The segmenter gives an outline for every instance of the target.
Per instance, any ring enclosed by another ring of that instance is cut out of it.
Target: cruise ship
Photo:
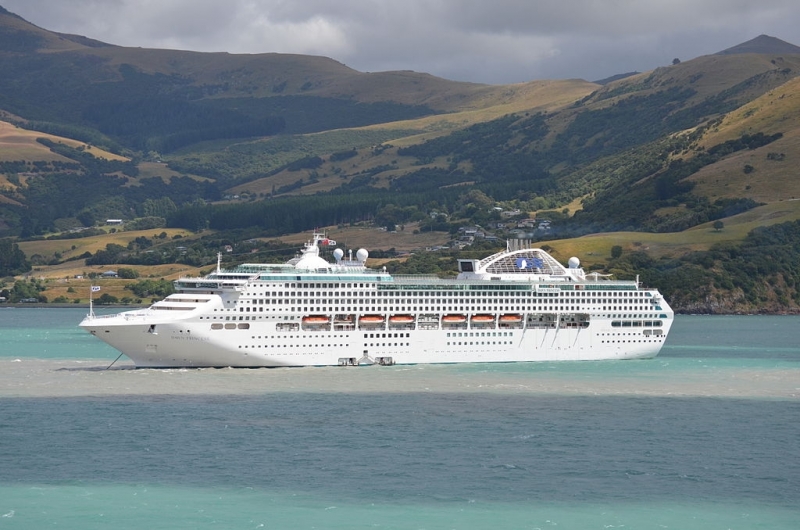
[[[657,289],[644,287],[637,281],[615,280],[606,275],[585,272],[573,256],[565,267],[544,250],[519,239],[508,242],[506,250],[482,259],[459,259],[457,278],[442,279],[432,275],[395,275],[365,266],[369,253],[362,248],[353,256],[336,247],[329,262],[321,256],[331,240],[316,232],[296,257],[284,264],[242,264],[225,271],[218,258],[216,270],[203,277],[182,278],[174,281],[175,293],[145,308],[98,316],[91,310],[80,326],[129,357],[137,367],[247,367],[344,366],[413,364],[641,359],[656,357],[667,338],[675,314]]]

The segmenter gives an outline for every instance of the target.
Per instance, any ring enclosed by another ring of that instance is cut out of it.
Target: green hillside
[[[7,270],[36,266],[41,274],[78,266],[166,267],[176,262],[197,268],[213,258],[220,246],[305,232],[317,226],[406,228],[430,236],[420,247],[453,241],[461,227],[477,224],[498,238],[528,236],[586,257],[585,265],[627,275],[638,269],[670,293],[681,309],[706,311],[797,310],[799,279],[792,265],[796,250],[776,250],[782,244],[800,247],[796,230],[781,223],[796,221],[800,185],[795,168],[800,155],[800,48],[764,35],[720,52],[638,74],[615,76],[598,85],[581,80],[546,80],[499,87],[455,82],[416,72],[359,73],[330,58],[280,54],[242,55],[128,48],[38,28],[0,7],[0,237],[12,237],[37,257]],[[783,259],[751,285],[731,263],[759,246],[752,231],[768,225],[777,227],[761,235]],[[127,230],[173,230],[182,242],[154,236],[128,238],[123,246],[113,240],[105,219],[124,219]],[[547,230],[514,231],[519,220],[534,216],[550,221]],[[392,263],[391,239],[379,238],[387,260]],[[491,243],[473,243],[473,252],[490,251]],[[242,252],[274,252],[251,243]],[[100,238],[88,250],[80,237]],[[611,258],[610,248],[621,247],[622,257]],[[411,271],[423,266],[411,259]]]

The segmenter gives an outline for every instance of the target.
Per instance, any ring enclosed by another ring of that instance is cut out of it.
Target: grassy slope
[[[69,159],[53,152],[47,147],[37,142],[37,138],[43,138],[75,148],[82,148],[97,158],[125,161],[129,159],[73,139],[19,128],[7,122],[0,120],[0,162],[20,161],[35,162],[74,162]],[[129,177],[130,185],[134,185],[142,178],[160,177],[167,182],[173,177],[183,175],[168,168],[165,163],[143,162],[138,165],[139,171],[138,177]],[[16,187],[7,180],[6,175],[0,174],[0,187]],[[9,199],[0,194],[0,202],[16,202]],[[209,180],[205,178],[189,175],[196,180],[201,181]]]
[[[31,34],[40,40],[40,47],[49,52],[53,52],[83,50],[87,49],[87,47],[60,35],[34,25],[17,16],[0,14],[0,23],[15,32],[21,32]]]
[[[103,150],[79,141],[35,131],[20,129],[9,123],[0,120],[0,161],[16,161],[20,160],[33,161],[43,161],[47,162],[54,161],[69,162],[70,160],[60,155],[51,152],[49,148],[37,142],[36,138],[46,138],[54,142],[58,142],[74,148],[83,147],[95,157],[111,160],[127,160],[126,158]]]
[[[773,87],[763,98],[787,98],[795,86],[792,80],[783,88],[788,76],[782,72],[784,68],[800,69],[800,56],[772,57],[768,55],[745,54],[734,56],[706,56],[617,81],[599,89],[597,85],[580,81],[534,82],[489,90],[469,108],[457,112],[390,124],[373,125],[366,130],[397,128],[416,130],[420,133],[395,139],[390,142],[393,146],[404,147],[478,122],[485,121],[513,112],[546,110],[554,113],[548,121],[552,137],[562,132],[580,109],[570,108],[570,104],[598,90],[581,108],[596,109],[606,107],[632,94],[643,95],[671,87],[688,87],[697,92],[688,102],[695,105],[726,90],[738,87],[735,97],[740,100],[756,96]],[[379,157],[371,157],[368,149],[362,149],[358,158],[349,160],[347,166],[327,163],[317,170],[318,174],[331,174],[336,167],[351,176],[365,170],[397,161],[398,165],[391,171],[382,174],[378,185],[385,185],[388,179],[419,168],[411,165],[414,161],[396,157],[395,150],[387,150]],[[792,125],[793,113],[782,116],[774,114],[763,117],[761,124],[752,118],[749,124],[727,135],[708,136],[708,145],[722,142],[746,132],[769,131],[770,127],[763,127],[767,122],[776,124],[786,136],[780,142],[764,148],[763,156],[773,148],[800,152],[800,146],[783,125]],[[710,194],[715,198],[750,196],[736,189],[736,182],[728,182],[730,170],[725,165],[742,167],[745,162],[727,158],[722,163],[705,169],[699,178],[710,181],[723,179],[729,189]],[[249,191],[268,194],[274,184],[277,188],[309,177],[310,171],[283,173],[234,188],[233,192]],[[290,192],[296,194],[305,194],[328,190],[350,179],[346,177],[321,181]],[[760,182],[760,193],[750,184],[755,200],[770,199],[764,195],[775,189],[781,194],[789,190],[781,180],[772,185],[768,177]],[[447,165],[447,160],[434,160],[430,165]],[[789,164],[783,164],[786,181]],[[776,173],[777,168],[772,166],[770,173]],[[701,186],[697,193],[706,193]],[[753,155],[746,152],[738,156]]]
[[[101,273],[110,270],[117,270],[120,265],[86,266],[82,259],[51,266],[38,266],[26,276],[44,280],[47,288],[43,293],[50,301],[62,295],[71,301],[76,300],[87,303],[90,284],[101,285],[102,292],[119,298],[135,296],[129,291],[124,289],[125,285],[139,280],[109,279],[90,280],[85,276],[92,272]],[[328,231],[329,236],[349,248],[386,249],[395,248],[398,252],[411,251],[428,246],[444,244],[448,239],[448,235],[440,232],[413,234],[416,225],[405,226],[405,231],[393,233],[370,227],[355,227],[340,229],[331,226]],[[46,258],[52,257],[58,251],[65,258],[74,257],[88,251],[93,253],[104,248],[110,243],[126,246],[130,241],[142,236],[150,238],[166,230],[169,239],[176,235],[182,235],[187,243],[197,236],[182,230],[166,229],[110,233],[104,236],[97,236],[78,239],[33,241],[20,242],[19,246],[28,257],[38,254]],[[180,264],[165,264],[153,266],[121,265],[138,271],[141,279],[149,278],[174,280],[182,276],[199,275],[202,270],[210,270],[213,265],[198,268]],[[310,236],[306,233],[270,239],[284,242],[293,249],[299,249]],[[370,260],[370,266],[379,266],[382,261]],[[81,280],[75,277],[83,274]],[[74,292],[68,292],[71,287]]]
[[[747,134],[762,132],[766,134],[783,133],[783,138],[758,149],[741,152],[703,169],[689,179],[696,182],[695,194],[709,197],[712,201],[717,198],[750,197],[757,201],[769,203],[800,197],[800,181],[797,177],[797,166],[800,159],[800,78],[795,78],[726,116],[720,125],[707,133],[700,144],[707,147]],[[783,153],[783,160],[771,160],[766,156],[770,153]],[[754,168],[750,174],[743,171],[745,164]]]
[[[448,239],[448,235],[442,232],[427,232],[419,234],[413,234],[418,225],[411,223],[404,227],[404,230],[391,233],[377,227],[363,226],[343,227],[345,228],[330,227],[326,230],[326,234],[340,245],[349,248],[358,248],[387,250],[394,247],[398,252],[410,252],[432,246],[444,244]],[[309,238],[310,234],[302,233],[283,236],[278,239],[299,249]]]
[[[101,285],[104,292],[119,298],[135,296],[129,291],[125,290],[124,286],[136,280],[113,279],[101,279],[91,280],[86,277],[90,272],[100,273],[110,270],[118,270],[118,265],[92,266],[85,265],[84,260],[75,260],[52,266],[36,266],[27,276],[46,281],[47,288],[43,294],[51,301],[60,296],[73,300],[77,299],[84,302],[88,300],[89,286],[93,284]],[[78,256],[88,251],[93,253],[106,247],[110,243],[126,246],[130,241],[142,236],[150,238],[165,231],[170,239],[177,234],[191,239],[192,235],[184,230],[166,229],[149,230],[111,233],[105,235],[77,239],[30,241],[20,242],[19,247],[29,258],[37,254],[50,259],[56,252],[60,252],[64,259]],[[180,264],[167,264],[155,266],[122,265],[140,272],[140,278],[169,279],[176,279],[181,276],[198,274],[200,269]],[[84,275],[83,279],[76,279],[77,275]],[[67,292],[70,287],[76,292]]]
[[[368,73],[356,71],[328,57],[274,53],[256,54],[205,53],[185,51],[114,46],[85,46],[81,40],[50,32],[32,25],[16,17],[0,14],[0,23],[15,31],[28,33],[39,39],[39,53],[56,54],[60,53],[79,54],[99,58],[103,64],[94,74],[107,80],[121,64],[129,64],[146,73],[181,76],[196,85],[224,87],[215,97],[268,97],[299,94],[335,98],[352,99],[362,102],[390,101],[414,105],[426,105],[441,112],[448,112],[484,106],[481,101],[487,98],[492,100],[506,92],[505,88],[443,79],[428,74],[406,71]]]
[[[723,219],[724,229],[715,232],[710,222],[682,232],[658,234],[631,232],[595,234],[575,239],[546,242],[556,250],[556,256],[563,261],[574,255],[579,256],[585,267],[597,263],[605,264],[610,257],[611,247],[618,244],[626,251],[645,250],[654,257],[677,257],[691,251],[706,250],[716,243],[740,241],[754,228],[800,219],[800,181],[797,177],[797,162],[800,158],[800,78],[794,78],[725,116],[719,126],[708,131],[698,144],[706,148],[749,134],[760,132],[767,134],[783,133],[783,138],[761,148],[739,152],[705,168],[688,179],[696,183],[693,193],[699,196],[707,196],[711,202],[719,198],[735,198],[748,197],[766,204],[749,211]],[[782,153],[786,156],[780,161],[768,160],[767,153]],[[744,164],[751,164],[755,169],[750,173],[744,173]],[[716,55],[707,59],[716,64]]]
[[[532,89],[526,83],[515,85],[490,85],[453,81],[414,71],[397,71],[370,73],[356,71],[332,59],[326,57],[272,53],[247,55],[243,54],[209,53],[113,47],[85,49],[81,52],[105,58],[112,67],[125,63],[133,65],[146,73],[157,73],[180,76],[191,79],[195,85],[217,85],[225,78],[226,89],[214,97],[272,97],[290,95],[306,95],[354,100],[366,103],[386,101],[412,105],[425,105],[440,112],[452,112],[491,107],[504,100],[510,102]],[[529,85],[545,84],[550,82],[536,82]]]
[[[184,237],[192,236],[189,232],[181,229],[152,229],[139,231],[119,231],[96,236],[75,239],[53,240],[39,240],[19,242],[19,246],[27,256],[40,255],[46,258],[52,257],[56,252],[60,252],[65,260],[88,252],[92,253],[105,248],[107,244],[114,244],[125,246],[136,238],[142,236],[150,238],[165,231],[170,239],[177,235]]]
[[[726,219],[724,229],[717,231],[708,223],[679,233],[658,233],[624,232],[595,234],[573,239],[546,241],[539,244],[549,246],[554,257],[565,264],[571,256],[578,256],[585,268],[595,264],[606,265],[610,259],[612,246],[621,245],[625,253],[643,250],[655,258],[666,257],[678,257],[688,252],[708,249],[716,243],[741,241],[753,228],[800,219],[800,200],[790,200],[766,205]],[[445,243],[448,239],[447,234],[441,232],[413,234],[414,226],[409,224],[403,232],[389,233],[372,227],[330,228],[328,236],[351,248],[384,249],[394,248],[400,251],[413,251]],[[51,300],[59,296],[86,301],[90,279],[75,279],[76,275],[115,270],[118,266],[85,266],[81,260],[53,266],[36,267],[30,276],[47,280],[47,290],[43,293]],[[109,243],[124,245],[138,236],[151,237],[164,230],[153,230],[125,232],[74,240],[20,242],[20,248],[29,256],[36,254],[51,256],[56,252],[62,252],[65,257],[76,256],[86,251],[95,252]],[[142,278],[156,278],[175,279],[181,276],[199,274],[201,269],[179,264],[167,264],[154,267],[124,265],[139,271]],[[103,279],[93,281],[103,286],[103,292],[120,298],[133,295],[123,287],[134,280]],[[279,240],[298,248],[308,239],[309,234],[286,235]],[[190,240],[194,236],[183,231],[166,229],[169,237],[180,234]],[[384,260],[370,260],[369,266],[379,266]],[[67,293],[69,286],[77,292]],[[208,270],[212,265],[201,268]]]
[[[128,160],[125,158],[73,139],[18,128],[7,122],[0,120],[0,162],[24,161],[31,162],[72,162],[71,160],[53,152],[47,147],[36,141],[37,138],[46,138],[54,142],[61,143],[76,148],[83,147],[86,151],[96,157],[111,160]],[[14,190],[17,186],[10,182],[5,174],[0,174],[0,203],[19,205],[19,202],[3,194],[2,188]],[[19,180],[24,183],[24,177]]]
[[[571,256],[579,256],[584,267],[599,263],[606,264],[611,255],[611,246],[622,245],[624,253],[643,249],[654,258],[667,257],[678,257],[692,251],[706,250],[716,243],[741,241],[754,227],[767,226],[800,219],[800,200],[790,200],[762,206],[741,214],[724,219],[724,228],[719,231],[714,230],[711,223],[702,224],[682,232],[666,233],[622,232],[595,234],[572,239],[548,241],[543,243],[555,248],[554,256],[565,263]]]
[[[798,102],[797,90],[800,80],[795,79],[727,116],[718,127],[707,133],[701,142],[707,147],[739,136],[745,132],[784,132],[784,138],[763,148],[735,155],[703,170],[691,178],[698,182],[696,192],[714,197],[744,197],[748,184],[753,197],[768,204],[745,213],[725,219],[725,228],[716,232],[708,223],[680,233],[665,234],[625,233],[596,234],[576,239],[546,242],[555,249],[554,254],[563,262],[573,255],[579,256],[586,267],[596,263],[606,263],[613,245],[622,245],[625,251],[645,250],[655,257],[675,257],[690,251],[707,249],[716,242],[739,241],[753,228],[800,218],[800,200],[790,200],[798,196],[792,162],[800,151],[797,144]],[[356,247],[408,250],[442,243],[446,238],[445,234],[438,233],[413,236],[411,227],[405,233],[389,234],[372,229],[355,228],[340,232],[334,231],[331,236]],[[93,252],[112,242],[125,245],[130,240],[141,235],[151,236],[152,231],[141,232],[123,232],[103,237],[47,242],[23,242],[21,247],[28,256],[36,253],[48,256],[59,250],[67,257],[87,251]],[[92,270],[84,266],[65,264],[61,266],[40,268],[35,274],[50,278],[64,278]],[[143,276],[170,277],[193,272],[190,268],[175,265],[142,271]],[[781,162],[766,161],[766,152],[785,152],[787,158]],[[121,297],[131,293],[121,291],[124,280],[104,280],[111,287],[113,281],[121,285],[108,293]],[[67,288],[64,281],[54,280],[60,287],[46,293],[51,299]],[[299,234],[281,239],[298,244],[305,240],[307,234]],[[742,164],[748,161],[757,169],[747,176],[741,170]],[[348,162],[357,162],[367,155],[361,154]],[[447,117],[458,120],[458,114]],[[290,174],[296,179],[299,172]],[[77,247],[73,252],[70,248],[73,244]],[[97,267],[97,271],[109,269]],[[69,280],[73,286],[77,280]]]
[[[769,204],[724,220],[725,228],[717,232],[707,224],[676,234],[618,233],[594,235],[571,240],[547,242],[562,262],[574,255],[580,256],[585,266],[606,262],[612,245],[622,245],[626,251],[645,249],[654,256],[677,256],[688,251],[705,249],[720,241],[738,241],[753,228],[800,218],[800,185],[794,171],[800,158],[799,79],[790,80],[780,87],[781,69],[800,67],[800,56],[775,57],[756,55],[703,57],[617,81],[602,88],[588,106],[603,107],[628,94],[625,89],[645,86],[645,92],[672,86],[689,86],[696,90],[696,102],[750,79],[754,80],[738,97],[762,92],[766,85],[771,91],[727,116],[719,127],[707,133],[701,142],[708,147],[748,132],[783,133],[784,138],[763,148],[736,154],[691,176],[697,183],[694,193],[714,198],[747,196]],[[535,82],[508,86],[492,86],[453,82],[414,72],[359,73],[329,58],[273,54],[251,55],[208,54],[117,47],[91,48],[37,28],[47,43],[47,53],[80,52],[107,58],[109,65],[133,64],[145,71],[192,77],[197,84],[217,84],[222,77],[236,79],[224,96],[265,96],[296,94],[350,98],[366,102],[390,100],[410,104],[424,104],[446,113],[416,120],[371,126],[363,130],[397,130],[399,136],[389,142],[396,146],[413,144],[450,131],[512,112],[552,110],[566,106],[598,89],[596,85],[582,81]],[[380,234],[375,231],[355,229],[347,234],[331,236],[365,248],[413,248],[436,244],[443,235]],[[111,241],[122,245],[142,232],[124,232],[105,237],[51,242],[25,242],[20,245],[28,256],[37,253],[47,256],[58,250],[69,256],[102,248]],[[374,158],[366,147],[357,157],[340,163],[348,174],[391,162],[395,153],[391,149]],[[34,139],[10,140],[0,153],[15,161],[24,148],[37,150],[32,156],[56,156],[33,140],[42,133],[31,133]],[[261,192],[290,183],[308,174],[286,172],[236,189]],[[89,267],[66,264],[38,269],[34,274],[59,279],[89,271]],[[330,177],[299,191],[305,193],[327,190],[350,178]],[[175,265],[144,271],[142,275],[172,277],[191,270]],[[784,161],[766,160],[771,151],[785,154]],[[600,100],[604,92],[622,89],[622,95]],[[329,152],[353,147],[340,139]],[[147,175],[161,175],[164,168],[149,166]],[[392,176],[420,167],[397,167]],[[317,172],[332,171],[334,165],[327,161]],[[753,165],[754,171],[746,175],[742,170],[745,164]],[[299,234],[284,241],[304,240],[308,235]],[[566,111],[561,122],[568,124],[572,115]],[[122,280],[104,280],[109,286]],[[284,88],[277,92],[273,89],[284,82]],[[406,135],[409,130],[418,131],[412,136]],[[119,298],[127,294],[110,292]],[[59,295],[45,292],[51,299]]]
[[[5,121],[0,121],[0,162],[24,161],[29,162],[74,162],[69,159],[53,152],[47,147],[36,141],[37,138],[46,138],[57,143],[61,143],[74,148],[82,148],[87,152],[98,158],[110,160],[129,160],[126,158],[76,140],[40,132],[21,129]],[[0,174],[0,203],[5,204],[21,205],[18,201],[4,194],[3,189],[14,190],[17,186],[10,182],[5,174]],[[145,165],[145,171],[139,176],[160,176],[166,180],[177,174],[154,164],[152,170]],[[19,181],[24,185],[27,177],[22,176]],[[137,179],[133,178],[130,183],[135,183]]]
[[[427,166],[414,165],[414,160],[407,157],[397,157],[397,148],[418,143],[478,123],[498,118],[511,113],[553,111],[566,106],[594,91],[599,85],[580,80],[564,80],[560,81],[539,81],[493,88],[474,103],[475,108],[444,114],[353,129],[351,131],[384,131],[391,135],[391,131],[399,131],[398,137],[387,142],[393,146],[377,155],[373,154],[371,145],[362,147],[357,157],[340,162],[332,162],[324,155],[325,163],[314,172],[329,177],[294,191],[289,194],[310,194],[332,190],[361,172],[381,166],[393,166],[392,170],[381,173],[377,187],[388,185],[389,179],[426,167],[447,165],[446,160],[438,160]],[[302,177],[307,182],[312,171],[286,171],[231,188],[230,193],[269,193],[274,185],[278,188],[295,182]],[[305,136],[316,138],[338,134],[346,143],[346,136],[342,136],[343,130]],[[341,143],[337,148],[330,151],[350,149],[354,144]],[[410,136],[405,134],[410,130],[419,132]]]
[[[633,89],[643,90],[643,93],[652,92],[673,86],[687,87],[697,92],[690,101],[699,102],[751,79],[753,80],[740,95],[760,94],[760,89],[769,84],[779,85],[788,80],[779,75],[782,68],[789,67],[796,71],[800,64],[800,55],[775,58],[769,55],[747,54],[738,55],[715,55],[703,56],[671,66],[658,68],[652,71],[639,74],[610,83],[598,92],[599,97],[611,92],[621,92],[623,97]]]

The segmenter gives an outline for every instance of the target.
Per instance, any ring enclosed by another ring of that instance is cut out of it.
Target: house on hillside
[[[520,215],[522,213],[520,209],[512,209],[514,210],[501,211],[500,213],[501,217],[506,219]]]

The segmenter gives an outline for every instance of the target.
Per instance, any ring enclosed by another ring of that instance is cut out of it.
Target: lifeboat
[[[448,323],[462,323],[466,321],[466,316],[459,314],[448,314],[450,315],[445,315],[442,319],[443,322]]]
[[[311,315],[303,317],[302,322],[305,324],[327,324],[330,320],[329,316],[321,315]]]
[[[513,323],[520,322],[522,319],[522,315],[518,314],[505,314],[500,316],[500,322],[507,323]]]
[[[381,323],[384,321],[384,317],[381,315],[364,315],[359,318],[360,323]]]
[[[411,315],[394,315],[389,318],[390,323],[401,324],[406,324],[414,322],[414,317]]]
[[[493,315],[485,314],[479,314],[471,316],[471,321],[477,323],[489,323],[494,321],[494,317]]]

